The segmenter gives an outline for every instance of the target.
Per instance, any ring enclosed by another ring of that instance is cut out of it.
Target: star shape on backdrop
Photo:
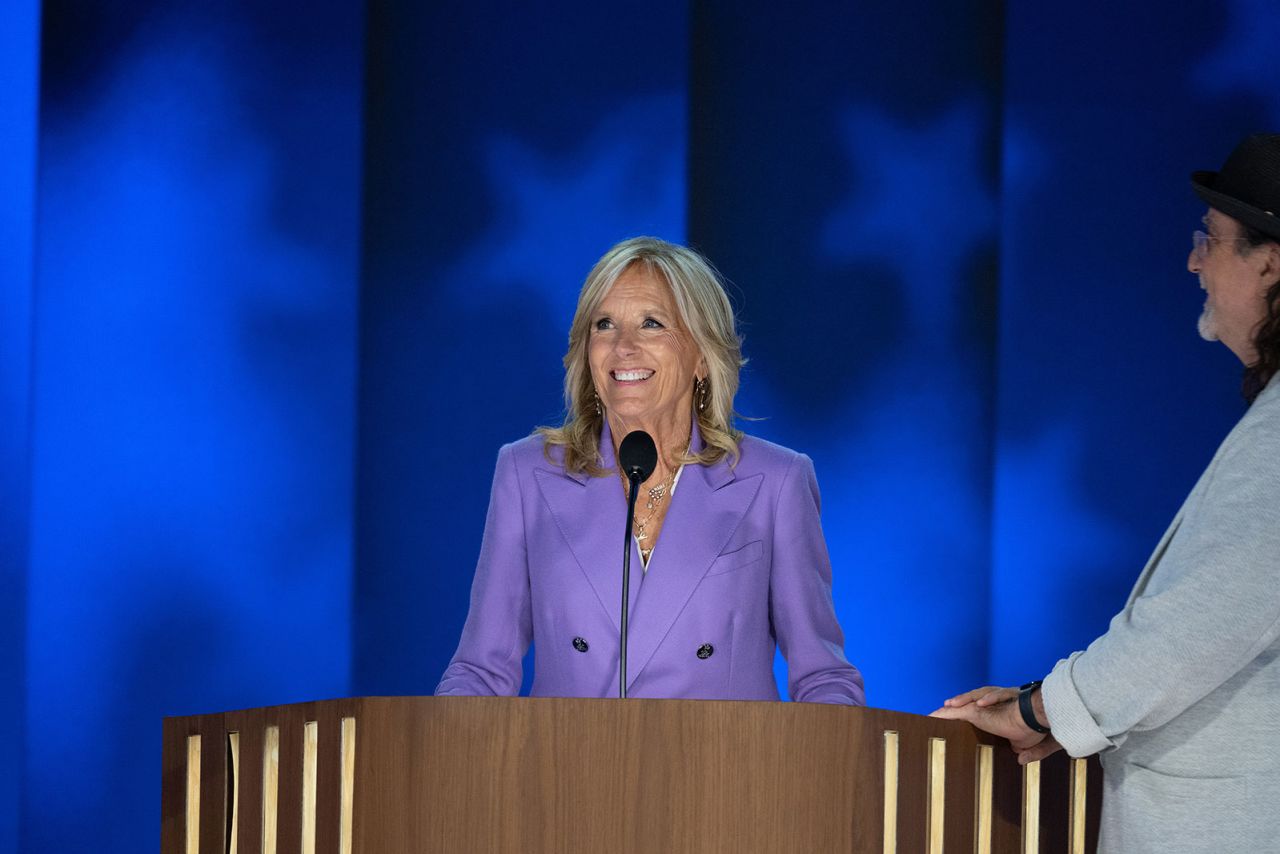
[[[685,229],[685,96],[671,95],[633,100],[600,121],[595,130],[571,151],[546,155],[534,145],[508,135],[494,135],[487,145],[487,170],[495,214],[491,225],[475,239],[445,276],[455,298],[466,304],[483,305],[508,298],[514,290],[533,290],[546,300],[552,317],[563,320],[566,329],[575,307],[578,290],[591,266],[614,242],[642,233],[683,242]]]
[[[1194,81],[1210,93],[1220,95],[1225,92],[1244,92],[1260,99],[1267,105],[1269,123],[1280,126],[1280,44],[1280,17],[1277,13],[1274,0],[1232,0],[1226,31],[1220,43],[1211,50],[1194,69]]]
[[[887,263],[902,275],[913,322],[935,330],[950,318],[965,264],[982,245],[994,237],[997,220],[996,190],[984,173],[985,150],[996,131],[979,99],[961,100],[928,122],[910,123],[895,120],[882,109],[865,105],[849,108],[842,119],[842,134],[855,179],[850,196],[831,213],[821,234],[822,250],[828,259],[843,264],[872,259]]]

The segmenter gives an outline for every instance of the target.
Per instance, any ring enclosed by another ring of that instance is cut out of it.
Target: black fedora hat
[[[1191,174],[1193,189],[1210,206],[1254,229],[1280,241],[1280,134],[1257,133],[1246,137],[1230,155],[1220,171],[1196,171]]]

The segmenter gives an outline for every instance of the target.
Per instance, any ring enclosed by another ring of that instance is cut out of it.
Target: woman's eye
[[[596,321],[594,325],[595,330],[600,331],[606,330],[612,328],[612,321],[608,318],[601,318]]]
[[[663,328],[663,325],[657,320],[653,318],[646,318],[642,324],[642,328]]]

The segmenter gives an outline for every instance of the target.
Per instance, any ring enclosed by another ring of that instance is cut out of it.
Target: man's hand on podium
[[[1034,731],[1025,723],[1018,707],[1019,688],[984,686],[947,699],[942,707],[931,713],[933,717],[966,721],[984,731],[1007,739],[1017,755],[1020,765],[1045,758],[1062,748],[1051,735]],[[1032,701],[1038,719],[1044,720],[1044,710],[1037,690]]]

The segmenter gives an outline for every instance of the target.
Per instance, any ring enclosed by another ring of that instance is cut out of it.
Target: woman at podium
[[[743,433],[733,426],[733,405],[743,359],[733,311],[719,278],[708,262],[691,249],[642,236],[615,245],[594,266],[581,289],[564,359],[566,419],[500,449],[467,620],[456,652],[435,692],[442,695],[515,695],[522,685],[522,663],[531,641],[534,645],[533,696],[618,697],[623,549],[629,485],[617,463],[620,441],[632,431],[644,430],[656,444],[657,464],[642,485],[631,523],[626,693],[627,697],[778,700],[773,668],[776,648],[786,657],[790,698],[800,701],[862,705],[865,697],[860,672],[847,661],[830,593],[831,569],[820,523],[818,486],[809,457]]]

